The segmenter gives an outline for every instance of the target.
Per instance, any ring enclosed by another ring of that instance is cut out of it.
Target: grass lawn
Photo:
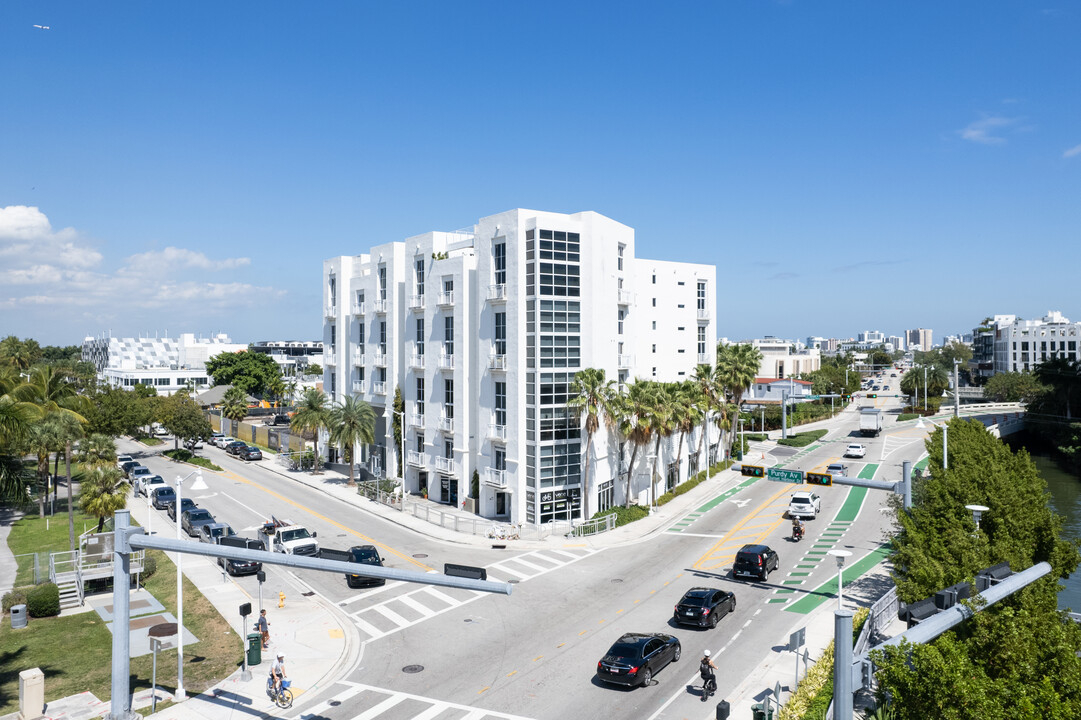
[[[17,556],[18,568],[14,587],[33,584],[34,578],[33,570],[34,560],[30,553],[40,553],[39,560],[41,571],[44,577],[48,577],[48,552],[65,552],[70,550],[68,528],[66,489],[61,489],[56,502],[56,514],[43,519],[38,516],[36,507],[29,511],[19,522],[14,525],[7,541],[8,546],[13,554]],[[80,534],[97,526],[98,518],[83,514],[76,506],[74,515],[75,535],[76,545]],[[78,475],[73,470],[76,480]]]
[[[150,446],[158,446],[164,444],[164,441],[158,438],[154,437],[147,437],[141,438],[138,441],[145,445]]]
[[[18,702],[18,673],[25,669],[39,667],[45,674],[45,698],[50,701],[89,690],[101,700],[110,698],[112,635],[96,612],[88,612],[65,617],[30,619],[27,629],[12,630],[6,621],[0,627],[0,715],[16,711]],[[185,685],[190,694],[201,692],[227,676],[240,666],[243,652],[241,640],[205,597],[185,577],[185,625],[201,641],[185,647]],[[145,583],[146,588],[175,616],[176,569],[163,552],[152,550],[158,561],[157,572]],[[152,654],[131,659],[131,692],[150,687]],[[172,690],[176,687],[176,649],[159,654],[157,685]]]
[[[176,461],[189,463],[215,471],[220,472],[224,470],[206,458],[195,455],[186,449],[169,450],[161,453]]]

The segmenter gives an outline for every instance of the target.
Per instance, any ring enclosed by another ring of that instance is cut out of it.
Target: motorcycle
[[[804,534],[804,528],[802,524],[800,525],[793,525],[792,537],[793,541],[798,542],[803,538]]]

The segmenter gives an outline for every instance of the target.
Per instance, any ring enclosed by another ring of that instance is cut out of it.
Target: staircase
[[[82,605],[82,599],[80,595],[78,584],[75,580],[71,580],[63,583],[58,583],[61,611],[77,608]]]

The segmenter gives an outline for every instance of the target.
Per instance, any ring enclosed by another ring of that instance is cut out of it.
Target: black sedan
[[[247,444],[242,441],[234,441],[226,445],[224,449],[228,454],[232,455],[236,455],[243,450],[247,448]]]
[[[687,591],[674,609],[674,619],[676,623],[715,628],[720,618],[735,610],[736,604],[736,598],[733,592],[713,588],[695,587]]]
[[[351,557],[349,561],[357,563],[382,567],[383,560],[374,546],[370,545],[353,546],[349,552]],[[351,588],[382,586],[386,583],[386,579],[354,574],[346,574],[347,585]]]
[[[197,506],[195,502],[189,498],[184,498],[182,501],[182,506],[180,512],[182,513],[189,510],[195,509]],[[177,505],[174,497],[174,501],[168,505],[167,513],[170,519],[176,520],[177,516]]]
[[[599,680],[609,683],[633,686],[646,686],[650,684],[654,674],[671,662],[677,662],[681,655],[681,646],[679,640],[673,636],[658,633],[650,634],[628,633],[619,638],[602,659],[598,662],[596,674]]]
[[[182,515],[181,527],[190,537],[199,537],[201,526],[215,523],[215,518],[208,510],[200,508],[195,508],[184,511]]]
[[[140,462],[134,460],[130,460],[124,463],[119,467],[123,473],[125,478],[130,477],[130,474],[133,468],[141,466]]]
[[[153,507],[160,510],[168,508],[171,505],[175,505],[176,497],[174,489],[168,486],[160,486],[152,490],[152,501]]]
[[[262,454],[259,448],[252,446],[248,446],[237,453],[237,457],[249,461],[262,460]]]

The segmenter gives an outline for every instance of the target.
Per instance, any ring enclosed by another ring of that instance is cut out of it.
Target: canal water
[[[1081,478],[1066,471],[1055,460],[1048,450],[1038,447],[1038,441],[1029,444],[1021,435],[1017,439],[1009,438],[1010,444],[1015,450],[1023,446],[1027,447],[1040,474],[1046,480],[1054,509],[1064,517],[1063,533],[1066,537],[1075,538],[1081,537]],[[1081,612],[1081,567],[1066,580],[1062,581],[1065,587],[1059,594],[1059,609],[1071,608],[1075,612]]]

